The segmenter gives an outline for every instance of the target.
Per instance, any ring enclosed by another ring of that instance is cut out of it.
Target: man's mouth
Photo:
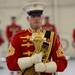
[[[40,22],[34,22],[38,24]]]

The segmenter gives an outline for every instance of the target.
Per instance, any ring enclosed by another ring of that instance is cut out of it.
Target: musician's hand
[[[42,53],[36,54],[35,52],[35,54],[31,56],[31,60],[33,64],[34,64],[42,62]]]
[[[42,62],[40,63],[35,64],[34,68],[35,66],[35,71],[38,72],[43,72],[50,73],[58,71],[57,70],[57,66],[55,62],[51,62],[43,64],[45,63]]]
[[[35,71],[38,72],[45,72],[46,70],[46,65],[45,64],[41,62],[42,63],[40,63],[35,64],[34,68],[35,66]]]

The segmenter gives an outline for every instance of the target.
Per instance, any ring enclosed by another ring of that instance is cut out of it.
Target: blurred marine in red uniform
[[[34,68],[35,72],[40,73],[40,75],[52,75],[52,73],[57,72],[63,72],[67,66],[67,61],[65,56],[63,50],[60,40],[59,36],[55,33],[54,32],[46,31],[45,36],[43,36],[47,39],[49,39],[51,40],[45,41],[49,43],[50,42],[53,40],[52,46],[51,44],[50,44],[52,47],[52,49],[49,48],[48,50],[50,51],[51,49],[51,52],[48,57],[45,63],[42,62],[42,59],[43,55],[40,51],[37,55],[35,48],[35,47],[32,41],[31,42],[31,38],[33,34],[33,33],[40,32],[40,33],[44,33],[44,32],[41,26],[42,25],[43,15],[43,11],[46,6],[45,3],[40,2],[36,2],[34,3],[30,3],[26,5],[24,5],[22,9],[27,12],[28,16],[27,17],[28,22],[30,23],[30,27],[27,29],[21,31],[15,34],[13,37],[10,45],[9,48],[6,58],[6,62],[9,69],[9,70],[14,71],[24,70],[25,68],[25,71],[30,67],[33,65],[34,65]],[[54,37],[51,38],[53,39],[50,39],[50,36],[53,32],[54,36]],[[46,48],[48,47],[44,45],[45,49]],[[44,43],[44,44],[49,45],[49,44]],[[27,73],[30,73],[32,75],[30,71]],[[37,34],[38,37],[38,33]],[[52,62],[51,60],[52,58]]]
[[[0,29],[0,58],[2,58],[2,45],[4,42],[4,40],[2,36],[2,31]],[[0,65],[0,70],[1,69],[5,68],[4,67]],[[2,63],[0,59],[0,64]]]
[[[75,42],[75,28],[73,31],[73,36],[72,34],[74,44]]]
[[[43,27],[42,28],[48,31],[58,32],[56,30],[56,29],[55,25],[50,23],[49,24],[50,19],[49,16],[46,16],[44,20],[45,20],[45,24],[41,26]]]
[[[16,17],[14,16],[11,17],[11,23],[12,21],[11,25],[8,25],[6,29],[6,33],[8,41],[9,42],[10,42],[13,35],[15,33],[21,30],[21,26],[16,24]]]
[[[4,42],[4,38],[3,40],[1,33],[1,29],[0,31],[0,44],[1,46]]]

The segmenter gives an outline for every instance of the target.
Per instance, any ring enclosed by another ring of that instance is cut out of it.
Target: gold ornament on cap
[[[38,4],[36,3],[35,2],[34,7],[37,7]]]

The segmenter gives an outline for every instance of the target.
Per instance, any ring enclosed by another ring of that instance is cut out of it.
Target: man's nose
[[[39,19],[39,17],[37,16],[35,16],[35,19]]]

